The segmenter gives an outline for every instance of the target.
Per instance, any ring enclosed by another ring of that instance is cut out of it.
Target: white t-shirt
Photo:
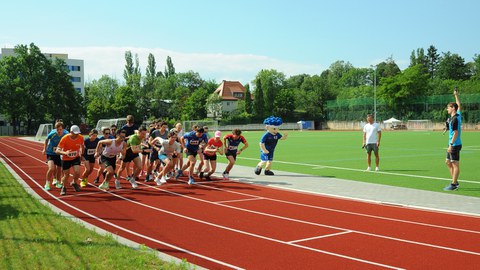
[[[363,129],[363,132],[366,133],[366,144],[376,144],[378,141],[378,132],[381,132],[381,130],[380,126],[376,123],[370,124],[371,123],[366,123]]]

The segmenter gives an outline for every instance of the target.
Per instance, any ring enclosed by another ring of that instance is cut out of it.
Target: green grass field
[[[448,134],[442,135],[442,132],[392,131],[383,131],[380,149],[380,172],[364,172],[367,166],[365,150],[361,149],[363,132],[359,131],[302,131],[290,131],[287,140],[279,142],[275,151],[275,157],[272,171],[279,170],[316,175],[324,177],[337,178],[434,191],[443,192],[442,188],[450,182],[450,175],[445,163]],[[480,175],[479,171],[480,161],[480,132],[469,132],[463,131],[462,136],[463,148],[461,152],[460,173],[460,189],[453,192],[457,194],[480,197]],[[243,133],[249,144],[249,148],[237,158],[237,164],[252,167],[252,172],[259,159],[259,141],[264,132],[255,132],[247,131]],[[223,156],[218,162],[226,162]],[[374,157],[372,153],[372,164],[374,164]]]
[[[0,269],[193,269],[192,265],[186,262],[179,264],[160,260],[154,252],[144,246],[140,246],[136,249],[125,246],[117,242],[113,235],[102,236],[69,219],[57,214],[29,194],[24,189],[2,164],[0,164]]]

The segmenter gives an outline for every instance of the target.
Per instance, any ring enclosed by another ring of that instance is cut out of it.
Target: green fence
[[[380,99],[377,100],[377,119],[384,120],[393,116],[401,120],[424,119],[431,120],[435,122],[443,121],[447,118],[446,105],[450,102],[455,101],[453,95],[438,95],[434,96],[424,96],[413,99],[401,110],[408,112],[398,116],[399,113],[394,111],[386,105],[384,101]],[[330,121],[334,120],[339,121],[352,121],[363,120],[368,113],[374,113],[374,98],[359,98],[353,99],[333,100],[327,101],[326,108],[326,118]],[[476,123],[480,122],[480,94],[471,94],[469,95],[461,95],[462,114],[465,123]]]

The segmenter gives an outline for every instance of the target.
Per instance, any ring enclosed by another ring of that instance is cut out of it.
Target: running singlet
[[[174,142],[171,146],[169,143],[169,140],[161,139],[160,140],[160,145],[162,146],[159,152],[159,154],[161,154],[165,155],[170,158],[171,158],[173,154],[175,151],[179,153],[181,153],[181,147],[179,143],[175,141]]]
[[[184,138],[186,142],[185,145],[188,150],[192,152],[197,152],[201,143],[202,142],[208,143],[207,136],[204,134],[203,133],[201,137],[197,137],[195,131],[191,131],[191,132],[185,134],[183,137]]]
[[[58,145],[62,137],[70,133],[67,130],[63,129],[62,133],[63,134],[59,136],[56,129],[54,129],[47,135],[47,139],[49,140],[48,146],[47,144],[46,154],[49,155],[59,155],[55,153],[56,148]]]
[[[123,140],[121,144],[117,146],[115,141],[116,140],[112,139],[112,143],[103,148],[102,155],[108,158],[112,158],[121,153],[123,149]]]
[[[458,146],[462,145],[461,139],[461,130],[462,116],[460,111],[456,111],[458,112],[451,118],[451,121],[449,121],[449,143],[450,143],[453,137],[455,129],[458,133],[458,135],[456,139],[453,144],[453,146]]]
[[[142,140],[138,135],[139,134],[133,134],[135,135],[131,135],[128,141],[128,144],[132,150],[135,150],[136,152],[140,151]]]
[[[62,155],[62,160],[69,161],[69,160],[73,160],[78,157],[79,157],[81,153],[80,152],[84,143],[84,138],[80,135],[78,135],[76,139],[72,139],[72,134],[68,134],[70,135],[65,135],[60,141],[58,145],[58,148],[62,149],[62,151],[71,151],[69,155]]]
[[[90,140],[90,138],[86,139],[85,139],[84,143],[85,149],[84,156],[92,156],[95,154],[96,148],[98,144],[99,140],[100,142],[99,138],[97,138],[93,141]]]
[[[224,138],[228,143],[227,142],[228,147],[227,150],[231,152],[235,152],[236,154],[238,147],[238,145],[241,143],[245,144],[246,143],[246,139],[241,135],[236,139],[234,139],[233,134],[227,134]]]
[[[223,144],[221,140],[215,140],[215,138],[210,138],[212,139],[209,139],[206,149],[217,149],[223,146]],[[204,151],[204,155],[211,156],[215,156],[216,154],[217,153],[206,151]]]

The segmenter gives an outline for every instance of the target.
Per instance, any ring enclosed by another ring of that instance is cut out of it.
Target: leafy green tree
[[[207,100],[209,96],[209,92],[204,88],[200,88],[195,91],[186,99],[182,114],[182,120],[190,120],[205,119],[207,116],[207,112],[206,108]]]
[[[249,114],[252,114],[253,108],[251,94],[250,90],[250,86],[251,85],[247,84],[245,86],[245,112]]]
[[[100,119],[109,119],[118,117],[114,106],[115,98],[115,93],[119,86],[117,81],[106,75],[104,75],[99,79],[93,81],[85,85],[87,104],[87,114],[86,112],[88,125],[93,125]]]
[[[261,78],[257,78],[255,81],[255,86],[254,97],[253,108],[254,114],[256,118],[260,119],[265,117],[265,109],[264,94],[263,92]]]
[[[206,101],[206,105],[207,113],[211,115],[212,115],[213,119],[217,119],[222,116],[222,106],[221,101],[222,101],[220,97],[217,93],[211,93],[208,97]]]
[[[431,44],[427,51],[427,69],[430,75],[431,80],[432,79],[435,77],[439,62],[440,56],[437,51],[437,49],[432,45]]]
[[[275,70],[271,69],[272,70],[262,70],[256,75],[256,80],[260,79],[261,85],[264,95],[264,110],[267,115],[270,115],[274,113],[274,101],[278,92],[284,88],[285,78],[284,74]]]
[[[377,66],[376,75],[377,73],[377,85],[381,85],[382,83],[382,78],[392,77],[397,75],[401,73],[400,69],[393,59],[391,57],[387,59],[387,60],[380,63]]]
[[[439,78],[445,80],[449,79],[456,80],[464,80],[469,79],[468,74],[468,69],[463,58],[457,54],[453,54],[450,52],[446,52],[448,53],[443,53],[438,66],[438,70],[437,74]]]
[[[274,109],[273,114],[277,116],[279,116],[285,119],[289,118],[289,116],[292,116],[292,112],[294,112],[295,108],[295,97],[294,90],[292,89],[284,89],[280,90],[275,99],[274,104]]]
[[[143,119],[143,115],[137,112],[136,107],[136,95],[135,91],[131,88],[127,86],[121,86],[116,89],[114,99],[113,107],[115,111],[117,116],[120,117],[120,116],[124,117],[130,114],[134,116],[135,119]]]
[[[384,78],[378,92],[379,97],[383,99],[392,111],[398,115],[408,119],[412,113],[408,112],[413,109],[411,106],[416,97],[423,96],[427,92],[428,80],[429,75],[424,73],[422,65],[416,65],[406,69],[401,73],[392,77]]]
[[[175,69],[173,63],[173,62],[170,56],[167,56],[166,62],[165,73],[164,71],[164,76],[168,78],[169,77],[175,75]]]

